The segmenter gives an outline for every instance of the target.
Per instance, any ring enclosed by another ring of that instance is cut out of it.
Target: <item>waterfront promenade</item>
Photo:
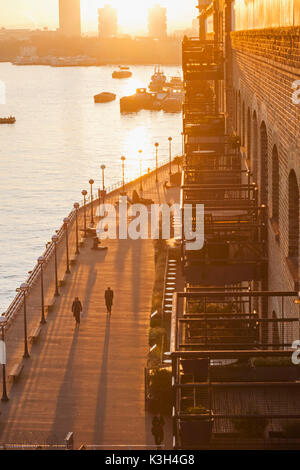
[[[146,420],[144,398],[144,368],[147,363],[149,318],[154,277],[154,259],[153,242],[149,240],[109,240],[102,243],[109,247],[106,252],[91,250],[92,239],[88,238],[82,246],[64,286],[60,288],[61,296],[57,297],[53,310],[47,314],[47,324],[42,327],[42,331],[37,343],[30,346],[30,359],[23,359],[23,313],[20,309],[6,335],[8,365],[7,370],[8,375],[13,364],[23,362],[24,369],[18,382],[13,385],[9,383],[9,402],[0,404],[0,444],[6,443],[29,444],[61,443],[68,432],[74,432],[76,446],[83,444],[93,444],[107,446],[144,446],[153,444],[151,424]],[[143,196],[158,202],[173,202],[178,194],[176,190],[165,190],[163,184],[168,178],[168,166],[159,169],[159,183],[155,183],[155,174],[145,176],[143,184]],[[28,333],[40,323],[40,285],[38,280],[27,297]],[[45,267],[45,290],[46,304],[52,301],[54,292],[53,259]],[[71,309],[72,301],[77,295],[83,303],[83,316],[80,328],[76,331]],[[109,285],[115,292],[115,300],[111,320],[107,317],[104,302],[104,291]],[[65,274],[65,250],[63,239],[58,247],[59,280]],[[75,253],[75,228],[70,226],[70,256]],[[139,181],[125,187],[130,197],[133,189],[139,190]],[[118,191],[107,198],[107,202],[115,202],[118,198]],[[83,214],[80,210],[79,226],[83,228]]]

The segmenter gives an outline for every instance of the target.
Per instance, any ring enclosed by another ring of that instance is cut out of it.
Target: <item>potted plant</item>
[[[195,445],[208,444],[211,439],[214,420],[212,412],[202,405],[197,405],[199,406],[188,407],[184,412],[185,417],[180,420],[180,432],[181,436],[182,446],[191,446]]]

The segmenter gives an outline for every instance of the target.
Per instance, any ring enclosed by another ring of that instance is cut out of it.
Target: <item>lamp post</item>
[[[53,235],[52,237],[52,241],[54,244],[54,253],[55,271],[55,292],[54,294],[57,298],[60,294],[59,295],[58,284],[58,276],[57,259],[57,243],[58,239],[57,235]]]
[[[155,143],[156,155],[156,184],[158,181],[158,151],[159,143],[157,142]]]
[[[103,203],[104,205],[105,197],[105,173],[106,165],[102,164],[104,165],[101,165],[102,175],[102,195]]]
[[[89,180],[90,188],[91,205],[91,226],[95,225],[94,224],[94,220],[93,207],[93,188],[94,180],[92,179]]]
[[[68,228],[69,220],[68,218],[64,218],[63,222],[64,222],[65,237],[66,247],[66,273],[69,274],[70,272],[69,254],[69,243]]]
[[[46,322],[45,316],[44,299],[44,287],[43,270],[43,266],[45,262],[45,258],[42,256],[38,258],[38,263],[40,267],[41,281],[41,319],[40,323],[43,324],[47,323]]]
[[[126,160],[125,156],[123,156],[121,157],[122,165],[122,173],[123,189],[123,195],[125,192],[125,160]]]
[[[86,208],[86,200],[87,192],[86,190],[82,190],[82,194],[84,198],[84,208],[83,206],[84,214],[84,233],[86,239],[87,236],[87,225]]]
[[[17,292],[22,292],[23,296],[23,302],[24,328],[24,351],[23,358],[29,358],[30,356],[28,350],[27,330],[27,314],[26,295],[29,287],[27,283],[22,283],[20,287],[20,288],[17,289]]]
[[[181,132],[182,140],[182,157],[184,154],[184,132]]]
[[[0,357],[2,365],[2,372],[3,380],[2,378],[3,388],[1,401],[6,402],[9,400],[7,393],[6,382],[6,351],[5,342],[4,329],[6,325],[7,321],[7,319],[2,316],[1,318],[0,316],[0,325],[2,332],[2,339],[1,337],[2,345],[2,358]]]
[[[80,206],[79,203],[74,203],[75,215],[76,217],[75,221],[76,219],[76,252],[74,253],[78,254],[80,253],[79,248],[79,244],[78,227],[78,210]]]
[[[169,144],[169,174],[171,178],[172,170],[172,137],[170,137],[168,138]]]
[[[139,149],[140,163],[139,161],[140,165],[140,191],[143,191],[142,180],[142,152],[144,151],[140,150]]]

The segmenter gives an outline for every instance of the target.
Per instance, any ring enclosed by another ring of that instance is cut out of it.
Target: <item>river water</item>
[[[14,115],[17,120],[15,125],[0,125],[0,169],[1,179],[0,192],[1,196],[0,213],[0,313],[5,311],[15,294],[16,287],[24,281],[56,229],[60,227],[63,219],[71,209],[74,202],[81,199],[81,189],[89,189],[88,180],[93,178],[99,188],[101,175],[100,165],[105,164],[107,168],[105,175],[106,185],[120,181],[122,176],[121,155],[126,157],[126,178],[138,176],[140,171],[138,150],[143,149],[142,171],[146,172],[148,167],[155,165],[155,155],[154,142],[159,141],[159,161],[168,159],[168,137],[172,135],[172,155],[181,154],[181,115],[147,111],[135,114],[119,115],[119,97],[134,93],[137,87],[148,86],[154,67],[146,66],[132,66],[133,75],[132,79],[114,80],[110,77],[114,67],[93,67],[55,68],[39,66],[14,66],[8,63],[0,63],[0,79],[6,86],[6,104],[0,104],[0,117]],[[93,95],[104,91],[110,91],[118,94],[115,102],[94,105]],[[180,74],[180,67],[164,67],[164,72],[169,76]]]

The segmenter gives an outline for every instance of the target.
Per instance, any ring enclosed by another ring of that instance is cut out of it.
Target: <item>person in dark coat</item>
[[[82,305],[78,297],[75,297],[75,300],[73,301],[72,308],[73,315],[76,321],[76,326],[78,326],[79,328],[80,322],[80,317],[82,310],[83,310]]]
[[[158,418],[158,416],[154,416],[152,422],[152,427],[151,431],[155,441],[156,446],[159,448],[161,445],[164,439],[164,420],[161,414]]]
[[[111,315],[111,313],[113,302],[114,294],[113,290],[109,287],[108,288],[105,292],[105,300],[107,311],[107,313]]]

